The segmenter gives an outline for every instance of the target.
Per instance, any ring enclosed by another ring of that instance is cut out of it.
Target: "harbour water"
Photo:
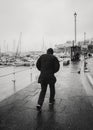
[[[35,68],[37,67],[31,67],[33,68],[29,67],[23,67],[21,66],[19,67],[10,66],[6,67],[8,66],[3,67],[5,66],[0,66],[0,101],[1,101],[9,96],[22,89],[23,88],[24,88],[29,85],[36,80],[39,73],[37,69]]]

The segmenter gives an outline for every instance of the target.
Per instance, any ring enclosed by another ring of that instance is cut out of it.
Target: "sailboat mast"
[[[46,50],[45,42],[44,41],[44,36],[43,39],[43,43],[42,48],[42,52],[45,52]]]
[[[17,49],[16,54],[16,56],[20,56],[21,52],[21,42],[22,32],[20,32],[20,36],[19,37]]]

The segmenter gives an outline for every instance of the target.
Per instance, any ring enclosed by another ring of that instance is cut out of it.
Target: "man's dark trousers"
[[[38,101],[38,104],[42,106],[44,101],[45,96],[48,84],[48,83],[41,83],[41,90]],[[55,84],[53,83],[49,83],[50,90],[50,96],[49,101],[51,104],[54,100],[55,94]]]

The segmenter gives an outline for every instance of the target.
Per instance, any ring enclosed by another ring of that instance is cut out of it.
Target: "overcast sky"
[[[22,32],[21,43],[21,49],[25,51],[32,50],[39,50],[41,49],[43,45],[43,40],[47,47],[52,47],[56,44],[60,44],[65,42],[68,40],[74,40],[74,15],[75,11],[77,14],[77,18],[76,16],[77,22],[77,40],[83,40],[84,38],[84,32],[86,32],[86,38],[90,38],[93,37],[93,0],[0,0],[0,45],[2,50],[4,50],[8,46],[8,49],[13,50],[14,48],[14,43],[16,44],[15,46],[17,46],[20,34],[20,32]]]

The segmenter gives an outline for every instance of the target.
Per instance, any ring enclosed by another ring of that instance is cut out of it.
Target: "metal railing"
[[[37,81],[38,74],[39,74],[36,68],[36,67],[29,66],[31,67],[27,68],[24,68],[13,66],[12,67],[12,71],[9,73],[1,74],[0,77],[0,101],[4,99],[5,98],[6,98],[11,95],[22,89],[26,87],[35,81]],[[8,70],[9,66],[8,68],[6,67],[2,67],[0,68]]]

